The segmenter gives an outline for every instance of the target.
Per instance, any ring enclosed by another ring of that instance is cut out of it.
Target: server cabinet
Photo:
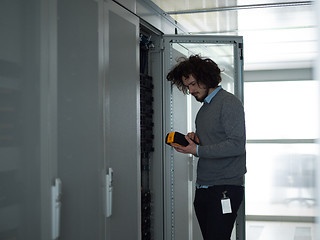
[[[105,201],[107,210],[112,200],[112,211],[106,211],[106,239],[172,239],[200,239],[200,231],[193,212],[193,200],[196,158],[175,153],[170,147],[164,144],[164,138],[169,131],[175,131],[187,132],[194,129],[194,118],[200,105],[189,97],[185,97],[168,83],[165,78],[166,74],[174,64],[177,57],[193,54],[200,54],[214,59],[224,71],[223,76],[223,87],[242,99],[242,72],[243,68],[242,49],[242,37],[233,37],[176,35],[165,36],[159,31],[130,12],[111,1],[103,1],[99,19],[101,23],[99,30],[99,56],[100,66],[99,77],[103,83],[104,99],[103,104],[105,155],[105,169],[103,174],[110,176],[111,169],[113,170],[112,193],[112,199],[106,194]],[[239,214],[237,231],[238,239],[244,240],[244,214]],[[141,53],[141,42],[145,36],[152,46],[148,51],[147,62],[143,62],[145,55]],[[153,110],[152,118],[146,111],[152,104]],[[150,138],[154,138],[151,145],[144,145]],[[152,129],[148,124],[152,121]],[[142,117],[148,115],[146,119]]]
[[[51,188],[57,177],[62,180],[62,202],[60,239],[142,239],[142,215],[141,186],[147,186],[141,182],[141,143],[139,49],[139,25],[143,20],[110,0],[64,1],[32,0],[27,3],[23,1],[5,1],[1,3],[0,13],[9,25],[0,25],[3,36],[0,41],[0,95],[1,99],[0,186],[0,239],[52,239]],[[150,72],[154,86],[153,92],[154,150],[150,168],[151,212],[152,218],[151,239],[192,239],[197,233],[192,207],[194,170],[195,158],[183,159],[164,144],[164,137],[168,131],[180,129],[183,133],[192,128],[193,118],[199,106],[190,99],[182,96],[166,82],[165,75],[174,62],[175,57],[200,52],[191,45],[215,45],[217,53],[227,45],[232,46],[234,61],[230,76],[225,75],[226,88],[242,97],[241,78],[241,61],[242,40],[236,37],[212,38],[190,36],[169,38],[162,42],[162,32],[146,27],[151,33],[155,46],[150,55]],[[112,198],[107,197],[107,181],[113,169]],[[181,105],[188,114],[181,114]],[[111,212],[106,210],[112,205]]]
[[[164,147],[164,182],[165,206],[164,210],[165,226],[165,239],[197,239],[201,237],[198,225],[193,210],[194,187],[196,178],[195,169],[197,159],[191,156],[176,153],[171,147]],[[243,67],[243,42],[242,37],[232,36],[192,36],[188,35],[182,36],[173,35],[169,36],[164,36],[164,78],[179,57],[183,56],[187,57],[193,54],[198,54],[204,57],[212,58],[219,66],[222,70],[222,85],[224,89],[235,94],[239,99],[243,100],[243,81],[242,77]],[[167,82],[164,86],[164,113],[163,111],[164,120],[163,137],[167,133],[173,131],[178,131],[186,133],[194,130],[194,119],[200,106],[194,99],[189,96],[185,96],[174,87],[174,88]],[[245,239],[244,203],[242,204],[237,221],[236,228],[233,234],[232,239]]]
[[[56,119],[54,118],[56,110],[56,56],[55,7],[56,1],[32,0],[27,3],[23,1],[0,1],[0,8],[1,21],[0,28],[1,33],[0,48],[0,239],[33,239],[38,240],[51,238],[51,232],[50,191],[52,178],[56,173]]]
[[[98,34],[97,30],[98,24],[98,2],[87,0],[82,1],[70,0],[68,1],[57,1],[57,59],[58,70],[57,99],[58,108],[56,118],[58,122],[57,127],[58,149],[57,177],[62,181],[60,232],[59,239],[103,239],[104,228],[102,224],[104,220],[102,195],[102,151],[101,102],[100,85],[98,79]]]
[[[99,77],[102,82],[103,94],[104,144],[104,163],[105,169],[103,173],[109,181],[104,184],[106,188],[104,202],[105,200],[105,224],[106,239],[141,239],[141,205],[140,146],[140,102],[139,79],[139,18],[133,14],[112,1],[101,1],[99,16],[100,25],[99,30],[99,56],[100,66]]]
[[[141,82],[140,86],[141,104],[141,149],[141,175],[142,197],[141,202],[142,212],[141,227],[143,240],[154,239],[162,240],[164,235],[163,223],[164,219],[163,214],[163,157],[162,151],[163,147],[162,128],[163,123],[162,118],[162,97],[163,99],[162,90],[163,85],[162,70],[162,51],[161,49],[162,43],[161,39],[162,33],[146,22],[140,20],[140,74]],[[151,89],[145,87],[145,80],[152,80]],[[147,94],[148,98],[142,98]],[[146,149],[151,149],[151,151],[146,151]],[[145,130],[148,131],[146,136]],[[147,191],[147,196],[144,195]]]

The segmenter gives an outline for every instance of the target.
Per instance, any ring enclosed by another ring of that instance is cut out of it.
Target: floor
[[[315,240],[314,233],[315,227],[315,223],[308,223],[286,222],[273,222],[251,221],[246,221],[246,240]]]

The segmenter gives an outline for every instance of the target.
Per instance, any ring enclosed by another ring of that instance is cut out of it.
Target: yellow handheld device
[[[173,146],[173,145],[180,146],[185,146],[189,145],[189,142],[185,139],[185,135],[179,132],[172,132],[167,134],[165,142],[166,142],[166,144]]]

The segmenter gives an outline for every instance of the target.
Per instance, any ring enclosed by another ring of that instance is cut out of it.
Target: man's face
[[[209,89],[207,89],[204,85],[200,84],[198,84],[197,80],[194,78],[192,74],[190,74],[187,78],[183,76],[182,79],[183,83],[188,89],[190,94],[191,94],[195,97],[197,101],[201,102],[205,101],[204,100],[208,95]]]

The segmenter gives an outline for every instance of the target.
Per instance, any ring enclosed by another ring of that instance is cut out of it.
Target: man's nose
[[[191,86],[189,86],[188,89],[189,90],[189,94],[191,94],[195,92],[195,88]]]

